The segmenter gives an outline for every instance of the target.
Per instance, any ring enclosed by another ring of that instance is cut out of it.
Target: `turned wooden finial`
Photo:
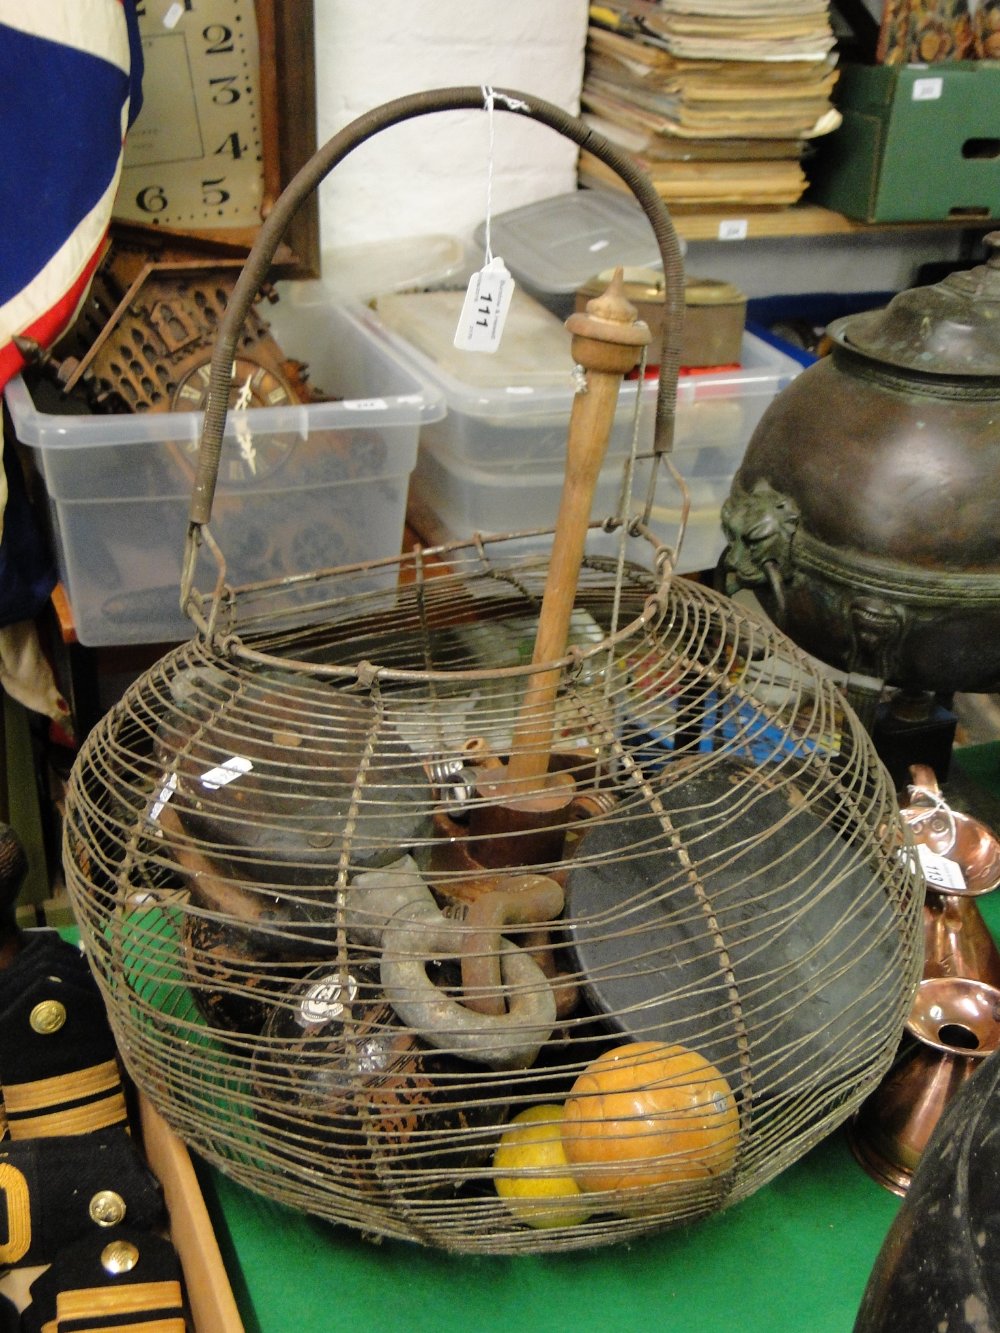
[[[607,288],[587,302],[585,311],[575,313],[567,319],[566,326],[571,333],[589,333],[593,330],[592,336],[602,337],[636,346],[644,345],[651,339],[647,324],[637,318],[637,309],[624,295],[623,267],[619,266],[614,272]]]
[[[617,268],[607,289],[565,322],[572,336],[572,359],[586,371],[585,390],[574,394],[567,445],[567,465],[532,661],[538,668],[561,659],[565,653],[594,495],[613,425],[621,378],[637,364],[641,348],[650,341],[650,330],[623,295],[623,270]],[[507,769],[510,786],[536,783],[547,774],[554,729],[554,706],[562,671],[556,667],[533,674],[525,688]]]
[[[637,318],[637,309],[624,297],[623,268],[617,267],[606,290],[588,302],[585,311],[575,312],[566,321],[566,327],[573,336],[571,353],[575,361],[586,369],[622,374],[633,368],[638,358],[638,349],[652,341],[648,325]]]

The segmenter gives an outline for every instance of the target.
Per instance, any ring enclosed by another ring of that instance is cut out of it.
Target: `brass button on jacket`
[[[109,1227],[118,1225],[124,1220],[126,1213],[126,1204],[121,1195],[110,1189],[104,1189],[95,1194],[90,1201],[89,1208],[89,1216],[98,1226]]]
[[[43,1036],[59,1031],[65,1023],[67,1015],[65,1006],[59,1000],[50,999],[41,1001],[34,1006],[29,1016],[29,1022],[32,1029]]]

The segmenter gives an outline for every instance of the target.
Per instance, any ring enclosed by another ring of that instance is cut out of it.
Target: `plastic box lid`
[[[510,429],[529,429],[567,421],[575,392],[569,336],[556,317],[541,310],[551,323],[539,323],[545,335],[532,356],[519,347],[506,362],[503,346],[493,355],[461,352],[441,344],[457,320],[463,294],[442,292],[433,296],[452,300],[455,318],[449,323],[436,302],[433,315],[421,324],[417,342],[386,326],[379,312],[367,309],[356,312],[374,340],[380,341],[446,401],[448,415],[437,430],[452,434],[452,448],[474,462],[481,448],[472,440],[462,445],[461,434],[473,435],[480,425]],[[758,337],[745,332],[740,368],[701,371],[681,377],[678,384],[678,442],[683,438],[685,408],[714,401],[768,401],[802,371],[801,363]],[[627,380],[621,387],[616,421],[624,422],[634,416],[637,393],[641,410],[652,422],[658,381],[649,378],[641,384]],[[391,299],[414,302],[415,312],[424,304],[424,296]],[[524,374],[514,373],[523,364]]]
[[[598,190],[576,190],[496,215],[491,220],[491,247],[494,255],[502,257],[513,276],[538,292],[565,295],[575,292],[577,288],[600,271],[619,265],[662,268],[659,249],[650,223],[641,207],[629,198]],[[485,241],[485,222],[476,229],[475,238],[481,246]]]
[[[458,238],[445,234],[436,233],[390,240],[366,242],[325,250],[321,257],[322,278],[282,281],[275,285],[279,295],[299,306],[335,302],[363,302],[387,292],[430,289],[467,278],[469,264],[464,243]]]
[[[456,401],[465,394],[482,392],[508,397],[509,387],[566,393],[571,391],[573,366],[570,337],[561,320],[524,291],[515,287],[500,346],[494,352],[472,352],[456,348],[453,341],[465,298],[464,291],[438,291],[385,295],[372,304],[381,323],[404,344],[425,358],[435,379],[440,378],[439,388],[452,387]]]

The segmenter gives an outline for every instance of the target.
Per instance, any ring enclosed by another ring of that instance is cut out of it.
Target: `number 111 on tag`
[[[496,257],[471,277],[467,290],[453,344],[459,350],[493,353],[499,347],[515,284],[502,259]]]

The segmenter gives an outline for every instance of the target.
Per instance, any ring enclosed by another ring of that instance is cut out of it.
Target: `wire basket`
[[[636,520],[626,534],[649,543],[651,567],[585,553],[576,581],[565,649],[555,660],[530,660],[551,581],[546,557],[513,553],[512,537],[481,538],[383,561],[228,589],[222,559],[211,595],[193,591],[194,546],[211,548],[212,431],[222,432],[232,354],[224,329],[212,370],[219,378],[206,421],[184,591],[199,633],[136,682],[84,743],[68,787],[64,851],[68,887],[127,1069],[178,1134],[198,1153],[253,1190],[351,1228],[455,1251],[512,1254],[602,1245],[708,1215],[752,1193],[849,1117],[890,1066],[919,976],[922,886],[888,782],[866,733],[827,678],[775,629],[710,589],[670,576],[671,554]],[[466,88],[401,100],[348,128],[288,190],[302,193],[372,130],[423,112],[482,104],[482,90]],[[612,147],[557,109],[518,92],[516,107],[629,170]],[[538,751],[530,702],[539,679],[555,679],[540,770],[524,777]],[[248,293],[283,221],[272,216],[245,271]],[[640,180],[635,190],[667,243],[673,232],[659,202]],[[673,410],[669,352],[661,426]],[[226,324],[239,327],[239,288]]]

